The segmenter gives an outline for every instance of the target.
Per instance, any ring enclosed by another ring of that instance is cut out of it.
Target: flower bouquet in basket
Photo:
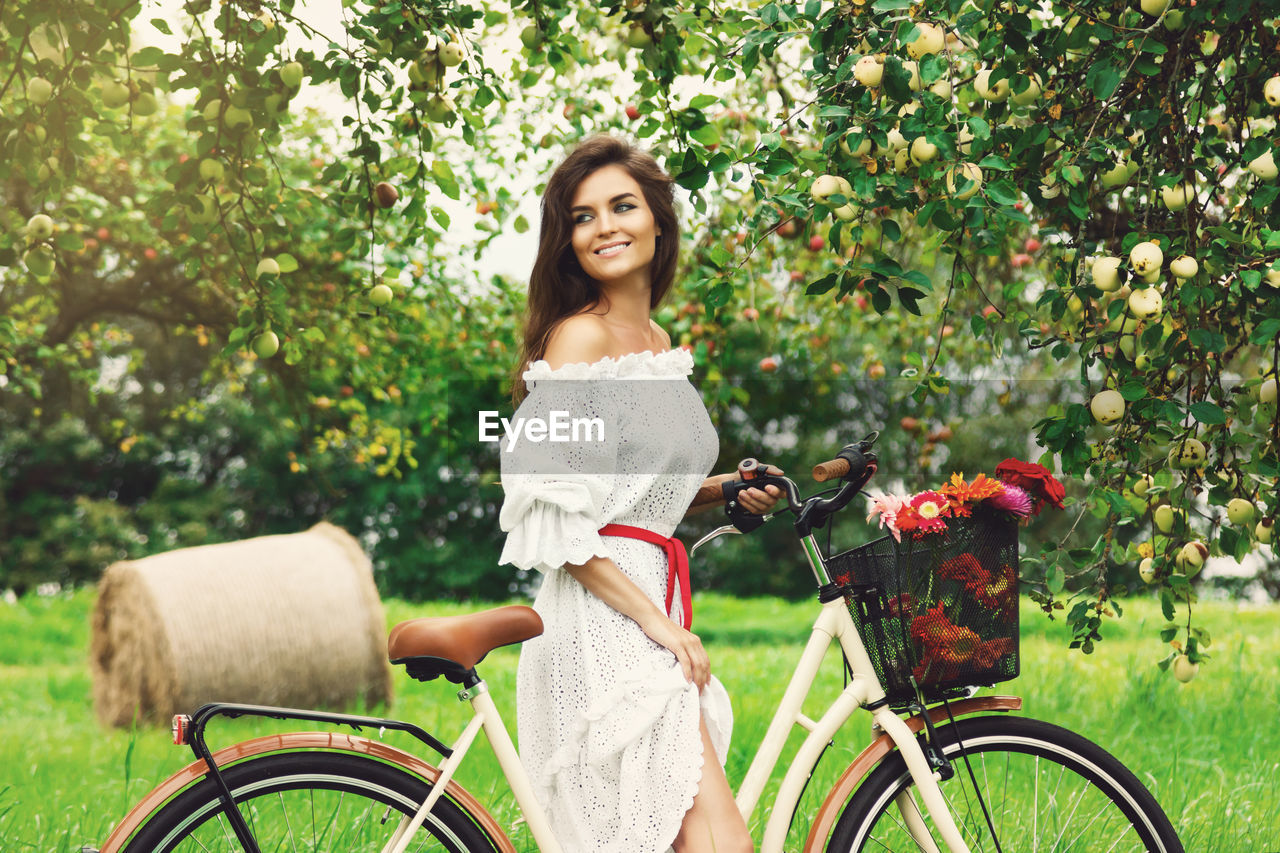
[[[989,685],[1018,676],[1018,561],[1017,528],[1021,520],[1037,514],[1047,505],[1062,509],[1063,486],[1041,465],[1008,459],[996,466],[994,479],[982,473],[969,482],[960,472],[940,487],[911,495],[874,496],[869,521],[878,517],[888,536],[832,558],[835,580],[845,585],[846,599],[891,702],[901,705],[915,700],[918,688],[927,701],[945,698],[970,685]]]

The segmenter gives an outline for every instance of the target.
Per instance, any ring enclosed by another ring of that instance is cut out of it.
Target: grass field
[[[1188,851],[1280,851],[1280,736],[1275,719],[1280,708],[1280,608],[1211,603],[1197,605],[1196,622],[1212,631],[1214,659],[1190,685],[1180,685],[1153,664],[1163,654],[1156,634],[1163,621],[1154,602],[1133,601],[1092,657],[1067,650],[1061,627],[1029,609],[1023,611],[1023,677],[998,691],[1024,697],[1024,714],[1073,728],[1113,752],[1148,784],[1174,822]],[[128,808],[155,784],[191,760],[190,751],[170,745],[168,730],[103,731],[94,720],[87,660],[90,591],[69,597],[31,598],[0,606],[0,845],[2,851],[78,851],[82,843],[99,843]],[[736,722],[728,772],[733,784],[742,778],[808,633],[813,604],[696,596],[697,623],[717,673],[733,697]],[[385,713],[419,722],[447,742],[462,730],[468,711],[443,681],[422,685],[397,672],[395,705]],[[787,849],[798,849],[825,789],[866,742],[866,726],[856,716],[824,758],[805,796]],[[459,780],[508,827],[518,816],[487,748],[479,748],[464,766]],[[479,667],[513,729],[515,650],[498,650]],[[265,732],[304,726],[228,720],[210,734],[215,747]],[[815,718],[842,686],[838,654],[833,654],[806,711]],[[415,605],[386,601],[388,624],[418,615],[444,615],[478,608],[466,605]],[[517,847],[533,849],[526,832],[514,831]],[[388,734],[386,740],[413,750],[414,742]],[[758,839],[766,807],[753,817]],[[802,739],[794,733],[784,762]]]

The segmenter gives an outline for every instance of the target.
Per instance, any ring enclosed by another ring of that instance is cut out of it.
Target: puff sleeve
[[[611,382],[579,379],[543,378],[531,383],[531,390],[513,416],[512,424],[540,419],[554,427],[543,440],[530,440],[527,431],[509,449],[505,440],[500,444],[501,478],[505,495],[499,518],[500,528],[508,534],[499,562],[548,573],[568,563],[582,564],[594,556],[613,557],[597,530],[604,525],[605,504],[612,491],[616,474],[618,434],[617,400]],[[560,440],[556,440],[558,419]]]

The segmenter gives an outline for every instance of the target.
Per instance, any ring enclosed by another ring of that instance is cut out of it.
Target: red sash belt
[[[667,553],[668,567],[666,602],[666,611],[670,616],[674,595],[675,584],[678,578],[681,594],[683,615],[682,626],[687,630],[691,628],[692,620],[692,609],[688,559],[686,549],[682,541],[674,537],[664,537],[650,530],[634,526],[615,524],[607,524],[598,531],[600,535],[616,536],[637,539],[663,547]]]

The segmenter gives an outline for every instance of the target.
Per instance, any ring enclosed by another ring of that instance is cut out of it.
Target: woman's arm
[[[609,558],[595,556],[582,565],[566,564],[564,568],[591,593],[622,614],[634,620],[649,637],[672,652],[680,663],[686,679],[695,683],[700,691],[709,680],[710,672],[709,658],[699,638],[673,621],[654,604]]]

